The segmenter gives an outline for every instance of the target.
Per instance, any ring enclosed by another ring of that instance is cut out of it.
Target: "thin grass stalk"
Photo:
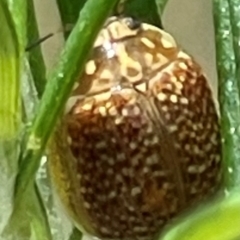
[[[232,29],[233,37],[233,45],[235,58],[236,70],[236,80],[238,87],[239,97],[240,95],[240,2],[237,0],[228,0],[230,13],[230,20]],[[240,156],[237,160],[236,158],[233,168],[234,168],[235,180],[235,185],[239,187],[240,181]],[[240,134],[240,123],[236,129],[235,134],[239,136]],[[237,147],[236,151],[240,152],[240,147],[238,144],[238,149]],[[238,142],[240,141],[238,138]]]
[[[219,88],[218,89],[221,117],[221,132],[223,141],[222,146],[223,167],[225,188],[231,189],[239,185],[240,181],[240,130],[239,126],[240,116],[240,105],[239,86],[237,77],[238,73],[238,67],[236,63],[240,57],[235,55],[234,46],[234,39],[236,31],[233,31],[232,22],[236,24],[233,19],[231,21],[230,6],[227,0],[214,0],[213,2],[215,31],[217,67],[219,83],[218,84]]]
[[[80,76],[93,44],[96,37],[105,20],[110,13],[117,1],[118,0],[89,0],[81,12],[77,23],[68,39],[65,48],[62,53],[58,64],[48,80],[45,91],[40,102],[36,115],[31,126],[25,146],[20,164],[20,170],[17,178],[16,193],[16,202],[24,196],[26,190],[31,182],[34,181],[34,177],[38,169],[41,157],[43,154],[48,140],[58,120],[60,114],[62,113],[64,106],[76,80]]]
[[[39,99],[41,97],[44,91],[46,83],[46,70],[41,50],[40,45],[39,46],[35,46],[31,49],[28,52],[28,58],[34,82],[38,95]],[[35,42],[38,38],[39,40],[38,28],[36,20],[34,7],[33,2],[33,0],[27,0],[28,4],[27,13],[27,19],[28,17],[27,25],[28,45],[29,46]]]
[[[1,141],[0,151],[5,153],[4,158],[1,154],[0,165],[2,172],[1,177],[2,189],[5,193],[4,199],[12,197],[12,193],[14,186],[14,177],[16,174],[19,157],[22,125],[23,113],[23,108],[21,98],[21,82],[24,71],[25,60],[26,32],[26,13],[27,5],[25,0],[18,0],[8,1],[2,0],[0,3],[0,15],[2,27],[0,33],[1,43],[0,50],[1,54],[0,89],[1,103],[5,109],[0,117],[1,124],[3,122],[1,129],[4,129]],[[36,231],[31,232],[33,229],[41,232],[41,236],[41,240],[51,240],[50,236],[45,238],[45,216],[41,214],[44,212],[41,207],[40,196],[36,195],[35,189],[31,186],[18,207],[9,205],[3,203],[5,208],[13,209],[9,219],[3,217],[4,213],[1,211],[2,216],[5,221],[3,231],[0,235],[5,239],[26,239]],[[7,173],[12,175],[4,178]],[[4,109],[0,105],[0,110]],[[4,208],[4,212],[8,211]],[[40,238],[37,236],[36,240]]]
[[[0,194],[1,213],[2,219],[6,219],[6,212],[11,212],[12,189],[14,186],[14,180],[17,170],[18,159],[20,151],[20,146],[19,142],[21,125],[22,124],[21,120],[22,116],[21,111],[20,80],[22,67],[22,61],[21,57],[24,51],[23,45],[24,43],[24,37],[18,32],[20,28],[24,34],[24,25],[20,24],[21,23],[24,18],[24,4],[20,1],[17,2],[15,7],[19,6],[23,7],[22,12],[20,15],[14,17],[12,13],[14,11],[13,6],[8,1],[2,0],[0,3],[0,20],[1,24],[0,37],[1,41],[0,48],[0,95],[1,97],[0,106],[0,168],[1,172],[0,179],[2,187]],[[18,31],[16,30],[16,21],[18,20],[19,27]],[[3,224],[0,220],[0,230]],[[13,4],[14,1],[10,2]]]
[[[230,18],[231,27],[233,36],[232,41],[233,39],[233,46],[235,58],[236,70],[236,77],[238,85],[239,92],[240,94],[240,2],[237,0],[228,0],[229,10],[230,16],[229,20]]]
[[[72,0],[70,5],[68,0],[56,0],[57,3],[61,18],[63,26],[65,38],[67,38],[69,35],[73,27],[76,23],[78,19],[79,12],[83,7],[87,0],[80,0],[82,1],[76,0]]]

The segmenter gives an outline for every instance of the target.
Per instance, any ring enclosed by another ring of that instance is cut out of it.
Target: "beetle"
[[[82,76],[76,83],[68,100],[63,117],[57,127],[51,142],[51,149],[49,158],[50,170],[53,182],[63,203],[74,222],[82,231],[102,239],[151,239],[157,232],[179,213],[201,201],[216,191],[221,183],[221,145],[218,116],[212,93],[206,77],[196,61],[181,49],[170,34],[152,25],[139,22],[131,17],[110,17],[100,32],[96,40]]]

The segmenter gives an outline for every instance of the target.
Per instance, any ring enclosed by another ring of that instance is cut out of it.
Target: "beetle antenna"
[[[67,25],[63,28],[61,28],[55,32],[50,33],[43,37],[38,39],[35,41],[29,44],[25,49],[25,51],[29,51],[36,47],[47,40],[51,37],[58,33],[64,32],[68,32],[72,30],[74,26],[74,24],[65,24]]]
[[[25,48],[25,51],[29,51],[39,45],[43,42],[45,41],[54,35],[54,33],[50,33],[45,36],[37,40],[29,45]]]

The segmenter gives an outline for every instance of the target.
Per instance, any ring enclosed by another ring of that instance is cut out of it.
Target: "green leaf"
[[[1,98],[0,105],[0,169],[1,172],[0,177],[1,186],[0,193],[0,231],[3,229],[10,214],[12,209],[12,198],[15,178],[17,170],[18,159],[20,152],[19,136],[21,125],[21,110],[20,81],[22,62],[21,57],[24,51],[24,39],[15,29],[15,24],[17,19],[12,17],[11,12],[11,7],[8,1],[2,0],[0,2],[0,21],[1,25],[0,36],[1,41],[0,48],[0,94]],[[21,1],[18,1],[17,6],[21,7]],[[24,26],[20,29],[24,32]],[[24,9],[22,9],[23,15],[24,13]],[[20,16],[19,21],[22,19]]]
[[[17,171],[17,166],[18,168],[17,162],[18,156],[19,158],[20,148],[19,140],[17,137],[13,139],[5,140],[1,139],[0,142],[0,172],[1,170],[0,179],[1,184],[0,195],[0,236],[2,230],[5,226],[10,215],[12,210],[12,198],[14,189],[15,179]]]
[[[62,19],[64,23],[73,24],[77,22],[79,14],[79,12],[82,8],[86,2],[88,0],[83,0],[79,1],[75,0],[57,0],[58,5],[61,15]]]
[[[84,0],[78,1],[80,0],[57,0],[57,2],[61,17],[63,25],[65,32],[65,37],[69,37],[68,36],[73,27],[76,23],[78,19],[80,11],[86,2],[88,0]]]
[[[17,36],[17,32],[15,31],[13,19],[11,17],[8,4],[4,1],[0,1],[0,18],[1,26],[0,37],[1,41],[0,50],[0,94],[1,98],[0,105],[0,139],[9,139],[15,136],[15,135],[19,129],[19,127],[21,120],[20,95],[20,87],[21,61],[22,51],[19,47],[19,42],[20,40]]]
[[[4,3],[5,2],[9,11],[9,16],[11,16],[14,26],[13,25],[12,31],[15,31],[17,36],[18,46],[20,47],[19,51],[20,50],[22,55],[24,54],[24,50],[26,45],[26,26],[27,12],[26,14],[27,8],[27,2],[24,0],[11,0],[13,1],[5,0],[0,0]]]
[[[240,195],[238,189],[235,190],[237,191],[232,193],[228,196],[223,198],[218,199],[211,203],[206,206],[200,208],[192,214],[178,220],[178,224],[167,232],[162,235],[159,239],[164,240],[204,240],[202,239],[211,240],[231,240],[240,239],[240,199]]]
[[[223,166],[225,185],[230,189],[235,186],[239,186],[240,182],[240,129],[239,125],[240,113],[239,76],[239,47],[234,47],[235,43],[234,38],[239,42],[240,39],[236,30],[234,32],[233,29],[239,21],[235,21],[231,15],[230,7],[233,2],[231,1],[230,5],[227,0],[214,0],[214,20],[215,24],[216,46],[217,66],[219,82],[219,97],[221,117],[221,132],[223,140],[222,148]],[[235,10],[231,7],[233,14]]]
[[[41,50],[40,45],[38,45],[31,49],[28,54],[29,63],[34,82],[38,93],[38,96],[41,97],[45,88],[46,82],[46,70]],[[28,19],[27,23],[28,42],[28,46],[29,46],[39,39],[38,28],[35,16],[35,13],[33,4],[33,0],[27,0],[28,4],[28,10],[27,14]]]
[[[14,182],[17,171],[18,161],[20,153],[20,127],[22,127],[22,110],[20,86],[21,86],[21,80],[24,74],[25,60],[26,32],[26,9],[27,5],[25,0],[18,0],[8,1],[2,0],[0,3],[0,20],[2,25],[0,33],[1,42],[0,49],[0,86],[0,93],[2,100],[0,103],[1,114],[0,119],[1,130],[0,151],[0,155],[1,181],[2,185],[1,190],[1,203],[6,209],[1,212],[1,216],[6,217],[1,221],[5,225],[2,235],[6,239],[29,239],[50,240],[49,235],[44,233],[49,230],[46,226],[46,217],[40,201],[40,196],[36,194],[36,190],[31,186],[26,190],[26,194],[22,200],[18,205],[11,206],[14,188]],[[9,220],[4,213],[13,209]],[[30,238],[39,233],[41,233],[38,237]],[[8,203],[6,205],[6,199],[8,199]]]
[[[83,234],[76,228],[74,228],[72,233],[69,239],[70,240],[81,240],[83,236]]]
[[[228,0],[229,7],[229,11],[231,28],[233,36],[233,46],[235,58],[236,68],[236,78],[239,79],[240,79],[240,50],[239,46],[240,36],[240,11],[239,6],[240,2],[237,0]],[[240,93],[240,81],[237,81],[239,91]]]
[[[52,240],[50,229],[48,225],[47,218],[45,214],[44,206],[42,205],[41,198],[38,192],[37,188],[31,185],[26,191],[25,199],[18,204],[14,209],[13,213],[8,224],[4,230],[3,234],[1,236],[5,239],[14,239],[23,240],[27,239],[34,240]]]

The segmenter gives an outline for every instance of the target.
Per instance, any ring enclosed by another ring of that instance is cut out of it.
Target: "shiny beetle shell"
[[[220,139],[218,117],[208,83],[198,64],[178,47],[173,37],[164,31],[147,24],[137,22],[130,18],[114,18],[109,19],[99,34],[86,66],[81,81],[76,82],[72,93],[66,105],[65,113],[53,138],[50,157],[50,167],[54,182],[60,197],[74,221],[83,231],[103,239],[150,239],[170,220],[185,209],[204,199],[216,190],[219,185],[220,177]]]

